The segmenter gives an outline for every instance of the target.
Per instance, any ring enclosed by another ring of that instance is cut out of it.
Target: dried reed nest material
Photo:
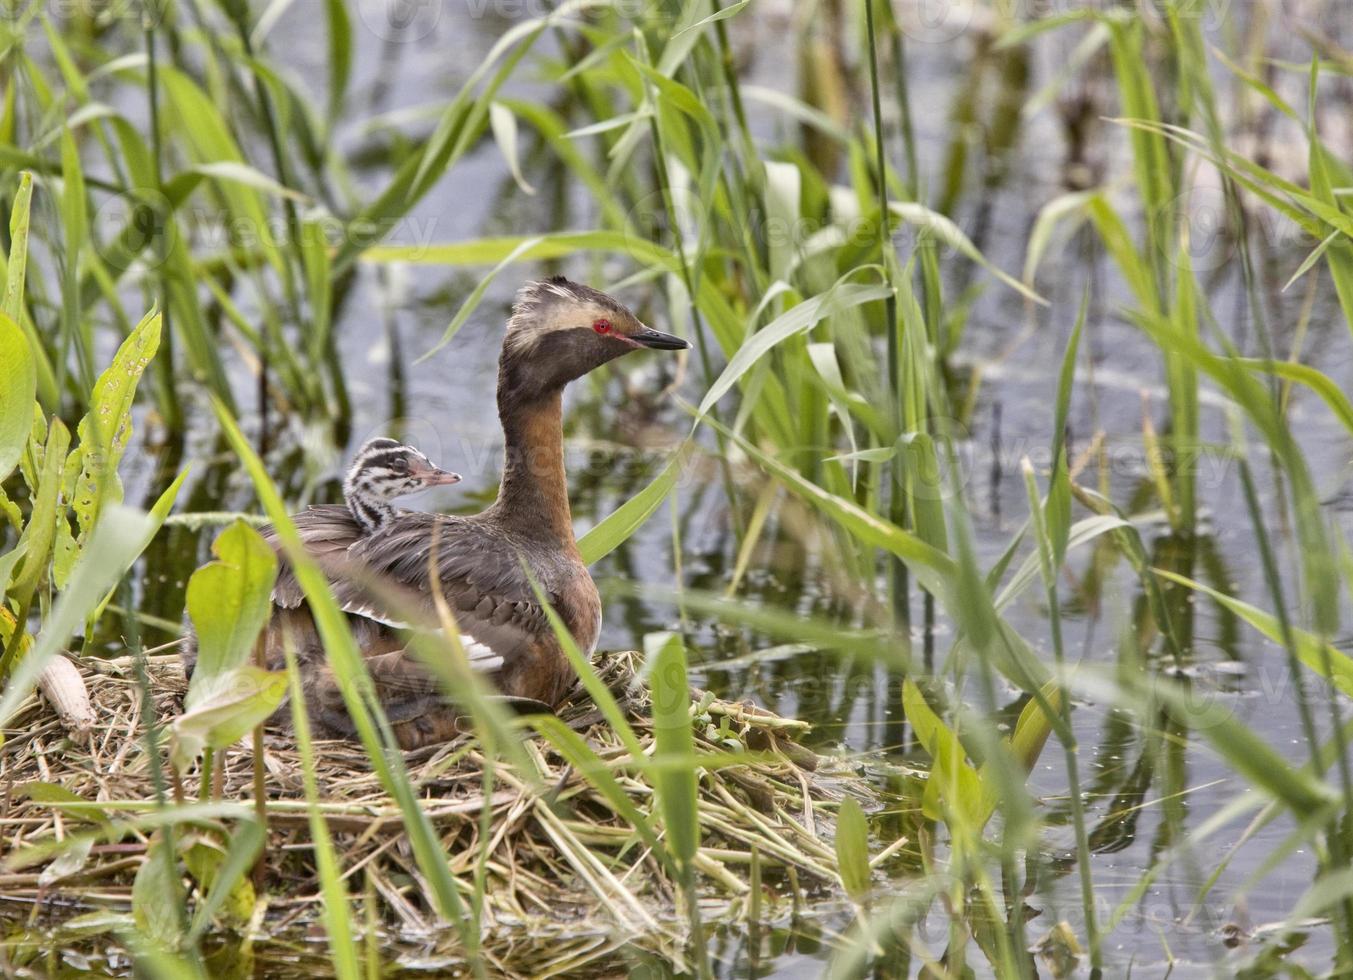
[[[539,737],[524,742],[539,777],[534,781],[500,763],[495,769],[483,923],[485,949],[506,970],[542,973],[606,959],[625,943],[670,956],[684,931],[674,884],[661,865],[597,792]],[[145,812],[156,796],[144,738],[141,691],[130,659],[81,666],[98,722],[84,739],[71,739],[54,710],[35,696],[21,708],[0,749],[0,854],[9,855],[0,871],[0,920],[47,911],[57,921],[83,912],[128,910],[134,874],[145,860],[149,836],[137,829],[98,839],[83,860],[59,857],[30,865],[14,857]],[[726,702],[695,692],[697,750],[755,752],[755,762],[704,770],[700,779],[701,852],[698,864],[703,917],[736,916],[750,898],[749,876],[755,859],[767,884],[819,892],[837,888],[831,832],[836,803],[847,793],[868,797],[864,781],[794,742],[809,726],[746,704]],[[323,806],[353,896],[376,902],[387,938],[414,942],[429,954],[455,956],[455,934],[427,902],[428,889],[411,854],[399,809],[380,786],[360,745],[326,741],[316,745]],[[319,897],[298,754],[290,735],[268,734],[265,744],[269,836],[262,893],[267,912],[254,916],[255,947],[314,921]],[[451,743],[406,754],[408,769],[462,883],[474,880],[483,807],[483,759],[474,738],[465,736]],[[647,750],[653,746],[647,690],[636,680],[634,653],[599,656],[597,665]],[[604,760],[620,759],[626,750],[581,689],[558,714]],[[243,744],[218,755],[213,797],[227,802],[252,799],[252,752]],[[186,685],[176,655],[148,658],[154,712],[166,724],[178,712]],[[653,812],[653,791],[638,772],[618,767],[612,773],[642,813]],[[96,816],[58,804],[73,798],[105,804]],[[195,797],[201,775],[190,772],[184,792]]]

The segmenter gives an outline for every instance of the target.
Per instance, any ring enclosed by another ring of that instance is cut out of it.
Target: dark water
[[[965,494],[984,568],[997,561],[1028,512],[1019,461],[1050,444],[1052,380],[1083,292],[1094,290],[1087,336],[1095,371],[1080,376],[1071,420],[1073,456],[1103,429],[1112,498],[1135,513],[1157,508],[1142,452],[1143,391],[1158,427],[1167,413],[1158,350],[1116,312],[1131,301],[1101,251],[1082,233],[1051,249],[1038,279],[1051,311],[1031,315],[1018,297],[947,256],[948,294],[981,283],[956,363],[955,393],[982,375],[961,446]],[[398,432],[467,480],[418,500],[427,509],[477,510],[496,490],[499,442],[492,387],[502,320],[516,283],[538,269],[503,276],[455,341],[421,364],[475,281],[472,274],[426,267],[362,267],[336,322],[356,414],[349,444],[335,448],[290,422],[280,423],[270,464],[298,501],[333,497],[339,464],[351,449],[372,434]],[[1099,175],[1129,172],[1122,134],[1097,117],[1117,113],[1111,84],[1093,77],[1081,87],[1091,134],[1082,152],[1055,109],[1012,124],[1007,110],[1052,79],[1077,34],[1045,38],[1022,63],[981,51],[969,35],[912,45],[910,67],[921,163],[934,203],[952,196],[954,217],[997,264],[1018,275],[1036,209],[1062,192],[1075,165]],[[815,722],[817,743],[880,762],[907,752],[897,679],[878,666],[793,648],[765,654],[777,641],[623,593],[627,584],[674,585],[723,590],[734,565],[728,515],[714,470],[697,465],[675,499],[682,552],[673,554],[671,510],[664,506],[637,536],[594,569],[608,599],[601,645],[633,648],[655,629],[684,629],[704,685]],[[1129,895],[1153,857],[1237,798],[1245,787],[1197,734],[1170,731],[1174,749],[1159,748],[1159,733],[1086,700],[1074,710],[1083,780],[1088,786],[1100,920]],[[1132,905],[1105,945],[1112,971],[1159,977],[1173,958],[1175,977],[1226,974],[1224,925],[1260,926],[1285,916],[1309,884],[1315,861],[1299,849],[1236,904],[1232,896],[1293,829],[1281,819],[1254,833],[1200,903],[1198,888],[1244,831],[1252,811],[1215,834],[1200,852],[1176,863]],[[567,424],[575,517],[583,532],[651,479],[687,427],[682,414],[657,398],[667,367],[636,360],[569,394]],[[359,29],[350,113],[339,132],[362,188],[381,186],[380,117],[446,101],[513,20],[467,15],[450,2],[428,7],[427,31],[408,43],[384,44],[372,29]],[[1187,627],[1188,676],[1295,762],[1307,758],[1280,651],[1210,602],[1171,595]],[[496,147],[488,139],[460,162],[392,238],[400,244],[593,226],[592,208],[572,191],[561,214],[516,192]],[[1194,540],[1175,539],[1162,521],[1142,526],[1153,561],[1269,608],[1236,468],[1219,452],[1204,460],[1199,478],[1204,533]],[[1159,669],[1142,649],[1143,598],[1127,565],[1092,547],[1073,554],[1063,588],[1068,656],[1129,671]],[[852,605],[794,520],[777,517],[743,584],[742,598],[807,615],[839,616]],[[838,907],[792,929],[782,920],[751,944],[743,931],[717,934],[711,947],[726,974],[813,975],[831,953],[814,929],[844,929],[850,913]],[[1313,397],[1295,391],[1290,418],[1332,513],[1345,522],[1350,439]],[[1273,344],[1283,354],[1291,347],[1304,286],[1277,291],[1311,245],[1276,228],[1259,243],[1256,258]],[[141,600],[147,611],[177,621],[185,577],[204,555],[211,534],[176,528],[149,555]],[[1248,351],[1259,344],[1231,249],[1213,240],[1195,254],[1221,325]],[[206,434],[189,452],[202,461],[181,509],[231,509],[251,499],[245,479]],[[1329,289],[1320,286],[1314,300],[1303,358],[1347,385],[1353,346]],[[285,14],[268,41],[319,91],[326,73],[324,39],[298,4]],[[794,91],[788,60],[754,55],[757,41],[784,29],[785,10],[770,8],[734,22],[734,42],[748,51],[755,83]],[[1048,853],[1072,849],[1062,758],[1051,744],[1030,782],[1049,820]],[[1076,878],[1070,862],[1041,880],[1031,938],[1066,917],[1082,936]],[[1006,612],[1012,625],[1050,662],[1047,611],[1032,588]],[[566,270],[601,286],[624,272],[603,261],[578,261]],[[1204,390],[1204,438],[1227,443],[1226,417]],[[1316,930],[1296,959],[1315,967],[1328,963],[1328,931]],[[948,924],[936,910],[920,932],[935,956],[944,950]],[[150,453],[129,459],[129,488],[146,485],[160,460]],[[978,134],[960,172],[954,143],[967,116]],[[1271,527],[1279,528],[1272,478],[1256,460]],[[941,663],[953,634],[941,618],[932,641]],[[754,128],[767,139],[782,131],[771,115],[759,114]],[[541,88],[525,81],[508,86],[514,96],[540,96]],[[698,399],[700,384],[688,377],[682,393]],[[1290,561],[1289,541],[1279,535],[1280,560]],[[959,193],[944,190],[954,172]]]

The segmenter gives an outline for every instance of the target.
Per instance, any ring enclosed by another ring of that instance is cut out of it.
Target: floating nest
[[[462,884],[485,875],[481,950],[504,973],[550,974],[649,954],[679,961],[687,922],[672,877],[599,793],[540,737],[524,741],[534,775],[498,763],[487,801],[479,744],[470,736],[404,755],[410,776]],[[81,664],[97,723],[77,737],[37,694],[17,712],[0,754],[0,920],[69,944],[76,935],[104,934],[82,945],[117,967],[116,936],[132,928],[132,885],[156,837],[138,822],[156,802],[155,769],[145,747],[142,689],[130,658]],[[698,780],[702,845],[697,863],[700,918],[707,923],[742,918],[752,903],[820,900],[838,889],[832,832],[837,805],[846,793],[869,800],[869,787],[851,771],[797,743],[808,724],[692,691],[697,752],[751,752],[747,764],[711,766]],[[315,745],[322,806],[359,919],[410,968],[452,967],[462,950],[455,930],[436,913],[408,842],[400,810],[376,778],[359,744],[321,741]],[[298,955],[324,956],[323,933],[317,926],[320,898],[298,750],[289,733],[268,733],[264,743],[268,836],[253,909],[211,933],[242,937],[255,952],[272,942],[287,945],[290,964],[305,973]],[[654,745],[648,693],[635,674],[637,654],[600,654],[596,665],[647,750]],[[623,758],[625,747],[579,687],[558,714],[604,761]],[[254,766],[248,740],[218,755],[209,797],[236,804],[253,800]],[[151,701],[162,723],[179,712],[186,685],[176,654],[147,657]],[[640,812],[653,812],[653,790],[641,773],[620,766],[612,773]],[[180,792],[197,799],[202,776],[190,771]],[[94,842],[83,848],[53,846],[82,836]],[[66,805],[77,799],[101,804],[97,810]],[[491,834],[482,866],[481,831]]]

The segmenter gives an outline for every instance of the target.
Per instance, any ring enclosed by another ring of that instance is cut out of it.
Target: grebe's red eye
[[[612,328],[612,325],[610,321],[606,319],[599,319],[593,322],[593,330],[600,334],[605,334],[610,332]]]

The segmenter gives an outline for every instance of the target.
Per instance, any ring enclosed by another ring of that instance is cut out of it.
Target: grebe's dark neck
[[[573,549],[575,544],[564,463],[562,419],[562,388],[557,388],[539,397],[522,400],[511,397],[518,386],[505,383],[500,374],[499,412],[505,438],[505,455],[502,484],[493,511],[502,522],[544,538],[561,547]]]

